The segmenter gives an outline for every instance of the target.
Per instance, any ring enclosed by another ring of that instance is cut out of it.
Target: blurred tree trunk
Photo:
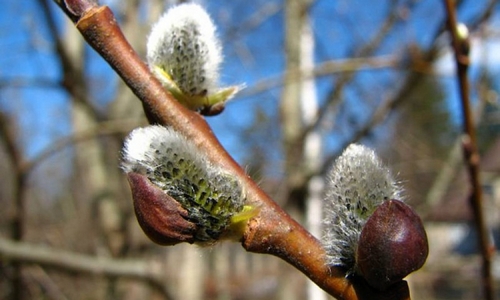
[[[321,233],[321,202],[322,188],[321,179],[316,177],[314,181],[307,182],[309,174],[317,174],[320,168],[321,158],[321,137],[318,131],[312,130],[304,135],[305,129],[313,123],[318,111],[317,97],[314,77],[310,73],[314,67],[314,37],[309,18],[309,9],[312,2],[308,0],[295,1],[291,0],[286,2],[285,11],[285,22],[286,34],[285,38],[286,56],[286,74],[281,103],[281,114],[283,138],[283,148],[285,152],[285,177],[288,194],[287,201],[289,209],[297,217],[301,218],[305,212],[307,226],[313,235],[319,237]],[[325,299],[325,293],[318,288],[314,283],[308,281],[307,294],[309,299]],[[292,280],[286,280],[284,290],[292,292],[283,298],[292,299],[301,295],[294,293],[293,286],[297,284]]]
[[[304,128],[310,127],[315,121],[318,111],[318,101],[317,97],[315,79],[310,72],[314,67],[314,53],[315,45],[314,34],[311,25],[311,21],[309,17],[305,17],[302,25],[300,37],[301,59],[301,72],[302,76],[301,81],[301,104],[302,116]],[[310,179],[306,184],[307,192],[305,207],[305,212],[306,226],[310,233],[316,237],[321,239],[321,233],[323,182],[323,177],[316,175]],[[304,137],[304,165],[303,172],[304,176],[308,176],[308,174],[319,174],[321,167],[322,157],[322,137],[317,129],[306,132],[308,133]],[[327,294],[311,281],[308,281],[307,290],[308,299],[313,300],[319,300],[326,299]]]
[[[80,144],[74,148],[75,153],[74,160],[74,175],[76,179],[73,188],[74,195],[77,200],[78,216],[82,223],[90,221],[90,228],[94,227],[98,236],[88,239],[98,243],[93,245],[86,245],[101,255],[116,257],[120,255],[124,240],[122,229],[122,216],[113,193],[112,184],[118,181],[116,167],[109,169],[106,160],[105,149],[102,143],[102,139],[96,138]],[[84,42],[78,32],[74,30],[67,30],[66,36],[64,40],[68,56],[76,71],[82,72],[73,76],[82,80],[82,82],[70,82],[83,88],[84,93],[80,94],[80,99],[73,96],[72,102],[71,118],[74,133],[83,132],[98,127],[100,121],[91,105],[89,87],[85,79],[85,67],[87,54],[84,46]],[[108,293],[111,298],[115,298],[115,280],[109,279]],[[89,230],[89,226],[81,226],[81,230]]]
[[[11,179],[13,187],[11,191],[11,202],[5,206],[10,207],[8,220],[9,226],[9,233],[12,240],[17,241],[22,241],[25,235],[27,211],[26,202],[27,179],[25,173],[23,173],[21,167],[24,160],[21,148],[16,137],[18,134],[13,121],[10,117],[0,112],[0,135],[5,145],[7,155],[11,161],[11,170],[7,171],[13,174],[12,178],[5,178],[5,183]],[[10,296],[13,300],[21,299],[23,294],[23,267],[21,263],[17,262],[13,262],[7,265],[11,271],[10,280],[11,291]]]
[[[207,254],[200,253],[200,249],[187,244],[178,245],[178,246],[184,248],[176,264],[172,268],[172,270],[179,268],[179,282],[177,288],[177,299],[183,299],[202,300],[205,298],[204,289],[204,283],[207,275],[205,271],[207,267],[207,262],[208,258],[203,256]]]
[[[282,139],[285,162],[285,183],[287,192],[285,199],[288,208],[296,217],[302,211],[305,191],[304,189],[303,154],[304,147],[301,135],[303,127],[303,119],[301,107],[302,83],[297,72],[300,70],[302,58],[301,51],[301,34],[306,20],[307,0],[287,0],[285,3],[285,50],[286,66],[284,84],[281,97],[280,108],[282,132]]]

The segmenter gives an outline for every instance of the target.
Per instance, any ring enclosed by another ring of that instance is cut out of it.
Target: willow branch
[[[468,67],[470,62],[469,57],[469,52],[470,42],[467,37],[459,37],[454,5],[451,0],[445,0],[447,16],[447,24],[451,39],[457,70],[457,78],[459,87],[463,119],[463,152],[465,161],[467,165],[472,189],[470,197],[470,203],[473,211],[475,224],[479,239],[478,239],[482,260],[482,286],[485,299],[493,299],[494,295],[493,280],[491,271],[491,262],[494,249],[490,242],[483,212],[483,201],[481,184],[479,176],[479,156],[476,135],[470,101],[469,83],[467,77]]]
[[[220,144],[203,117],[185,108],[172,98],[150,72],[147,67],[125,39],[110,9],[88,1],[66,0],[68,1],[56,1],[74,22],[84,38],[112,67],[141,101],[150,122],[172,127],[197,144],[212,162],[220,165],[240,179],[247,193],[247,198],[250,204],[260,207],[259,214],[249,221],[242,239],[242,245],[247,251],[271,254],[277,256],[293,265],[331,295],[340,299],[396,299],[410,299],[407,284],[403,281],[384,293],[374,291],[361,282],[352,281],[345,278],[345,273],[339,268],[329,268],[326,263],[325,253],[319,241],[310,234],[287,214],[273,201],[246,175],[244,171],[231,157]]]

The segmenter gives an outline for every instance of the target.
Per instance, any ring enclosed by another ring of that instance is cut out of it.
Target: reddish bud
[[[131,188],[134,204],[134,208],[137,219],[141,227],[147,236],[153,241],[161,245],[172,245],[183,242],[193,243],[196,230],[196,226],[194,223],[187,221],[188,213],[177,201],[169,196],[163,191],[149,181],[146,176],[136,173],[128,173],[128,178]]]
[[[357,250],[357,257],[356,262],[358,271],[372,287],[381,290],[385,290],[391,285],[400,281],[410,273],[422,267],[428,255],[428,245],[426,233],[421,220],[414,210],[410,207],[402,202],[397,200],[389,200],[383,202],[374,212],[367,221],[363,228],[361,233]]]
[[[221,103],[217,103],[211,106],[204,107],[200,110],[200,114],[207,116],[214,116],[218,115],[223,112],[225,108],[225,103],[223,102],[219,102]]]
[[[96,0],[87,0],[81,1],[69,0],[65,0],[64,2],[65,6],[68,10],[73,15],[79,19],[79,18],[83,17],[85,13],[91,9],[96,8],[98,5]]]

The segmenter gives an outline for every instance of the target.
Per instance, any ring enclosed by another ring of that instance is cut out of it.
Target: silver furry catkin
[[[216,28],[207,12],[199,4],[185,3],[173,7],[163,14],[153,27],[147,43],[147,61],[152,72],[168,91],[182,104],[192,110],[203,112],[209,115],[218,113],[223,110],[224,103],[240,90],[242,86],[232,86],[225,88],[219,88],[218,83],[220,65],[222,61],[222,49],[216,34]]]
[[[150,126],[136,129],[126,138],[124,148],[122,152],[122,169],[127,173],[135,172],[144,175],[155,185],[182,205],[188,211],[188,220],[196,225],[195,241],[201,243],[210,243],[216,241],[232,224],[232,217],[237,215],[243,211],[246,198],[239,181],[232,175],[226,172],[221,168],[212,164],[194,144],[172,128],[160,126]]]
[[[147,58],[150,66],[156,66],[166,71],[171,78],[186,95],[192,96],[212,92],[217,88],[220,63],[222,62],[221,46],[215,35],[215,27],[209,16],[203,8],[196,4],[189,3],[176,6],[169,9],[154,25],[147,44]]]
[[[347,275],[354,274],[356,270],[356,253],[360,234],[367,220],[381,203],[390,199],[401,199],[401,191],[388,168],[384,166],[373,150],[361,145],[351,144],[335,162],[328,176],[325,198],[325,210],[324,225],[325,229],[323,243],[327,253],[328,264],[334,266],[341,266],[347,270]]]

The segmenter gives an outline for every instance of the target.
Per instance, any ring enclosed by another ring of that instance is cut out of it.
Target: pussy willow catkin
[[[401,191],[388,168],[384,166],[373,150],[361,145],[351,144],[335,162],[328,176],[325,196],[324,231],[323,243],[326,250],[329,264],[333,266],[341,266],[347,269],[349,275],[356,272],[356,251],[361,231],[367,220],[377,207],[384,201],[391,199],[401,199]]]
[[[231,225],[232,217],[244,211],[245,194],[238,179],[221,168],[211,163],[199,149],[190,141],[173,129],[161,126],[149,126],[136,129],[126,138],[122,156],[122,169],[127,173],[133,172],[145,175],[154,184],[182,205],[188,212],[188,219],[197,225],[196,241],[202,243],[216,241]]]

